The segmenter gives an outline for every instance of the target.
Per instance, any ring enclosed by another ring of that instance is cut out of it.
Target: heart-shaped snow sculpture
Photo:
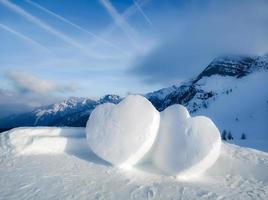
[[[129,167],[137,163],[151,148],[156,137],[159,126],[160,117],[159,113],[147,99],[138,95],[129,95],[117,105],[109,103],[103,104],[96,107],[91,114],[87,123],[86,131],[87,133],[87,141],[92,151],[100,157],[114,165],[121,167]]]
[[[155,165],[166,174],[171,175],[177,175],[178,178],[187,178],[199,175],[212,165],[218,158],[220,151],[221,143],[220,132],[213,122],[209,118],[202,116],[194,117],[192,118],[185,107],[180,105],[174,105],[167,108],[162,112],[160,114],[161,120],[158,135],[152,153],[152,160]]]

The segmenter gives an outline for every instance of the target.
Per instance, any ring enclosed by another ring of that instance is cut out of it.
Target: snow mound
[[[82,128],[75,128],[77,129],[69,128],[65,128],[43,127],[38,127],[36,128],[17,128],[10,131],[9,137],[10,143],[13,148],[13,152],[16,154],[21,155],[21,154],[26,155],[52,154],[59,154],[67,152],[70,145],[77,146],[77,150],[82,151],[81,144],[85,138],[85,130]]]
[[[86,130],[88,143],[93,152],[103,159],[117,166],[127,168],[137,163],[151,148],[156,137],[159,126],[160,117],[159,113],[147,99],[138,95],[130,95],[118,104],[117,105],[109,103],[99,105],[92,113],[87,123]]]
[[[160,113],[161,119],[158,136],[152,151],[152,160],[154,165],[168,175],[176,175],[180,178],[186,178],[198,176],[213,164],[217,159],[220,153],[221,144],[221,140],[219,131],[212,121],[209,118],[201,116],[191,118],[186,108],[180,105],[174,105],[167,108],[162,112]]]

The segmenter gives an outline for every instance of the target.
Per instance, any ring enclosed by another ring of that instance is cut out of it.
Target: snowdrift
[[[86,146],[85,137],[85,132],[84,128],[64,128],[42,127],[30,128],[29,126],[24,128],[20,128],[12,129],[9,133],[9,138],[10,144],[13,148],[12,149],[13,153],[20,155],[22,154],[25,155],[56,154],[67,153],[71,146],[77,150],[81,152],[85,150],[85,144]]]

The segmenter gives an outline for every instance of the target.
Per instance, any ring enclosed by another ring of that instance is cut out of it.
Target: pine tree
[[[231,131],[229,131],[227,137],[228,140],[233,140],[233,135],[232,137]]]
[[[244,133],[242,133],[241,138],[241,140],[245,140],[246,138],[246,134]]]
[[[222,137],[221,135],[223,141],[224,139],[226,142],[227,138],[226,140],[227,133],[228,132],[224,129],[222,133]]]

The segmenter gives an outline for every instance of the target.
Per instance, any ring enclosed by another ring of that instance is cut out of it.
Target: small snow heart
[[[221,141],[219,130],[209,118],[203,116],[191,117],[186,108],[180,105],[174,105],[167,108],[162,112],[160,114],[161,120],[158,135],[152,153],[152,160],[156,167],[163,171],[166,175],[177,175],[178,178],[185,178],[197,176],[210,167],[217,159],[220,153]]]
[[[130,167],[138,162],[151,148],[156,137],[159,126],[160,117],[159,113],[147,99],[138,95],[129,95],[117,105],[109,103],[103,104],[96,107],[89,118],[86,129],[88,143],[91,149],[95,154],[114,165],[121,167]]]

